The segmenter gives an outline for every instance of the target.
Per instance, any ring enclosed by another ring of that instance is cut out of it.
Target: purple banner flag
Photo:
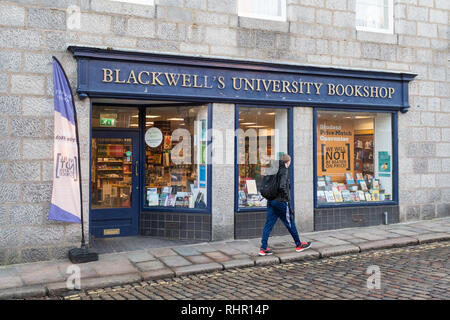
[[[81,222],[81,197],[79,163],[79,148],[77,138],[75,111],[71,89],[65,73],[60,64],[54,57],[53,59],[53,76],[54,98],[54,154],[53,177],[53,186],[51,203],[48,218],[50,220],[79,223]]]

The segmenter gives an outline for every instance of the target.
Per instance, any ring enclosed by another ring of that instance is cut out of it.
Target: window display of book
[[[380,201],[384,201],[391,200],[391,194],[385,194],[385,192],[382,188],[379,179],[374,179],[372,175],[364,175],[361,173],[356,173],[354,178],[351,172],[344,175],[347,183],[333,182],[331,176],[321,176],[317,177],[317,203],[338,203],[342,202],[347,203],[355,202]]]

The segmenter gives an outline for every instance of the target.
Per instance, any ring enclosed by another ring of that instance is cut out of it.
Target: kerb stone
[[[240,268],[255,266],[255,262],[253,260],[249,259],[233,259],[235,260],[231,260],[222,262],[222,264],[226,270],[227,269]]]
[[[281,262],[282,263],[295,261],[308,260],[318,259],[320,256],[319,252],[310,249],[306,251],[298,253],[299,252],[286,252],[277,254],[277,255]]]
[[[81,281],[81,290],[91,289],[105,287],[115,286],[127,284],[135,282],[139,282],[142,280],[141,276],[137,273],[132,273],[130,274],[126,274],[111,276],[97,278],[93,278],[87,279]]]
[[[373,250],[380,249],[396,247],[400,247],[410,245],[417,244],[418,240],[414,238],[410,237],[401,237],[397,238],[394,238],[382,240],[365,242],[358,244],[359,247],[361,251]]]
[[[140,273],[141,276],[144,281],[162,279],[175,277],[175,274],[171,269],[167,268],[163,268],[163,269],[154,270]]]
[[[0,290],[0,299],[4,300],[7,299],[21,299],[29,297],[32,297],[45,296],[46,292],[46,287],[43,285],[32,285],[34,286],[29,286]]]
[[[341,255],[354,253],[358,253],[360,251],[359,247],[358,247],[354,245],[341,245],[337,246],[331,247],[326,247],[318,249],[319,253],[322,258],[327,257]]]
[[[425,234],[421,234],[413,237],[416,238],[419,242],[419,244],[421,244],[439,241],[446,241],[450,240],[450,234],[448,233],[429,233]]]
[[[215,263],[211,263],[207,264],[199,264],[187,266],[179,267],[173,269],[174,272],[177,277],[180,276],[193,274],[210,272],[223,270],[223,266],[221,264]]]
[[[271,255],[273,256],[265,256],[255,257],[255,265],[260,266],[264,265],[268,265],[279,264],[280,262],[280,261],[279,257],[275,256]]]

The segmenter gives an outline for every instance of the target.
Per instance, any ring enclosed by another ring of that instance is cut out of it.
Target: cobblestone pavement
[[[172,279],[149,281],[120,286],[92,290],[56,298],[70,300],[127,299],[172,300],[199,300],[216,299],[220,300],[263,299],[274,300],[297,299],[450,299],[450,282],[449,271],[450,241],[430,244],[375,251],[302,262],[287,263],[269,266],[260,266],[222,271],[213,273],[184,276]],[[377,267],[380,271],[380,288],[368,289],[368,285],[376,286],[376,274],[372,273]]]

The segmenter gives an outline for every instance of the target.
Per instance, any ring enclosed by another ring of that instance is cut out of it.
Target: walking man
[[[295,223],[292,209],[290,206],[290,182],[288,169],[292,160],[288,154],[283,154],[279,162],[278,176],[279,174],[279,183],[278,192],[276,198],[272,200],[267,200],[267,217],[262,236],[261,247],[259,253],[262,256],[269,255],[273,253],[269,247],[268,249],[268,238],[278,218],[282,221],[293,238],[296,245],[296,251],[300,252],[311,247],[311,242],[301,242],[298,233]]]

